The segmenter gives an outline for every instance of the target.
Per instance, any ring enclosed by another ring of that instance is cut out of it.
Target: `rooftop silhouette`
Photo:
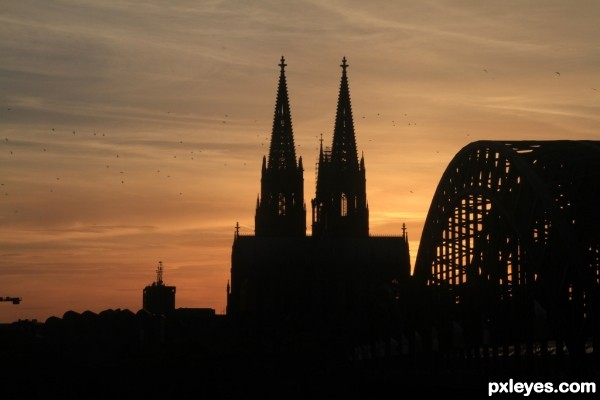
[[[596,232],[600,222],[600,142],[579,140],[539,141],[477,141],[469,143],[456,154],[441,177],[429,208],[412,276],[406,225],[398,236],[380,236],[370,233],[364,156],[358,157],[357,134],[353,124],[347,61],[344,56],[331,146],[324,146],[322,136],[318,147],[316,188],[311,203],[312,234],[307,236],[302,157],[296,154],[283,56],[280,61],[271,143],[260,170],[260,194],[255,202],[255,235],[242,235],[236,223],[231,256],[231,275],[226,285],[227,313],[221,316],[209,308],[176,308],[174,286],[165,285],[163,264],[159,262],[155,281],[143,288],[142,307],[136,312],[126,309],[109,309],[98,313],[69,311],[41,322],[24,320],[0,325],[0,374],[6,383],[1,391],[6,398],[227,398],[253,394],[306,398],[318,395],[387,398],[391,387],[399,394],[414,392],[456,398],[485,395],[490,381],[594,381],[600,379],[599,334],[600,238]],[[2,301],[18,302],[22,299],[5,296]]]

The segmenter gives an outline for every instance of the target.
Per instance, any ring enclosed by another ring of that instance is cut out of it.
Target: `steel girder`
[[[583,354],[586,344],[598,342],[599,322],[600,250],[600,141],[477,141],[469,144],[456,154],[441,178],[430,207],[421,239],[414,272],[415,283],[426,286],[452,303],[453,318],[460,320],[475,342],[480,342],[487,336],[494,343],[521,343],[542,340],[557,340],[565,343],[569,352]]]

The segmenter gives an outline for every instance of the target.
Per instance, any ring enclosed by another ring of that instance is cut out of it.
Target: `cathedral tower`
[[[366,197],[366,182],[364,158],[358,159],[348,82],[347,71],[348,66],[345,56],[342,61],[342,75],[335,122],[332,148],[323,149],[322,140],[319,154],[316,191],[316,196],[312,201],[312,230],[315,237],[326,235],[337,237],[369,237],[369,212]]]
[[[303,337],[313,339],[326,332],[326,346],[331,346],[330,335],[341,334],[339,342],[346,342],[352,335],[368,341],[384,331],[372,330],[375,317],[384,324],[396,318],[398,292],[410,276],[410,261],[406,236],[369,236],[369,213],[366,196],[365,161],[358,157],[349,92],[346,57],[342,61],[342,75],[331,149],[324,147],[322,141],[319,156],[315,197],[312,201],[312,236],[306,235],[306,209],[303,200],[303,170],[301,158],[296,159],[285,73],[285,61],[282,56],[270,149],[262,162],[261,191],[256,204],[255,235],[241,235],[237,223],[231,252],[231,279],[227,286],[227,315],[241,327],[254,329],[258,332],[287,332],[292,335],[288,339]],[[355,349],[355,344],[350,343],[348,349]]]
[[[296,158],[291,115],[285,73],[284,69],[286,65],[283,55],[280,64],[280,73],[271,140],[268,159],[264,156],[262,162],[261,193],[257,201],[255,220],[255,236],[306,236],[306,211],[303,193],[303,171],[302,158],[300,157],[297,164]]]

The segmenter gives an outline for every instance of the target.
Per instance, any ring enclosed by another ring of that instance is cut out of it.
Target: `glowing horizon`
[[[164,6],[127,0],[104,3],[67,0],[55,3],[36,0],[5,4],[0,19],[0,184],[0,296],[22,297],[21,305],[0,304],[0,322],[61,316],[68,310],[99,312],[106,309],[141,309],[143,288],[154,281],[156,266],[163,261],[165,284],[177,287],[176,307],[208,307],[224,313],[234,227],[239,222],[242,234],[252,234],[262,159],[268,152],[281,56],[286,57],[286,73],[297,157],[303,157],[308,233],[320,134],[325,146],[331,143],[341,73],[340,62],[346,56],[358,152],[365,160],[371,235],[400,235],[406,223],[413,267],[424,222],[435,190],[446,167],[459,150],[475,140],[517,140],[600,139],[600,76],[598,52],[600,8],[594,1],[530,3],[512,1],[499,3],[427,1],[372,2],[303,0],[298,2],[218,0],[200,3],[177,0]]]

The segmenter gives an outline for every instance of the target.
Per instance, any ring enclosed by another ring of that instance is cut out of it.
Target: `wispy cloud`
[[[181,304],[223,308],[234,226],[238,221],[244,234],[253,232],[255,202],[260,189],[261,160],[268,152],[281,55],[285,60],[297,154],[303,156],[306,203],[314,194],[315,163],[321,133],[327,146],[331,142],[343,55],[347,57],[358,148],[365,155],[372,234],[396,233],[406,221],[412,241],[418,241],[423,220],[439,178],[455,153],[472,140],[577,137],[598,140],[599,72],[600,10],[594,1],[563,2],[395,1],[255,1],[229,0],[160,2],[125,0],[107,2],[26,0],[1,4],[0,23],[0,242],[2,290],[29,298],[18,309],[0,308],[0,320],[60,313],[77,299],[78,308],[139,307],[141,287],[152,280],[156,262],[162,258],[183,297]]]

